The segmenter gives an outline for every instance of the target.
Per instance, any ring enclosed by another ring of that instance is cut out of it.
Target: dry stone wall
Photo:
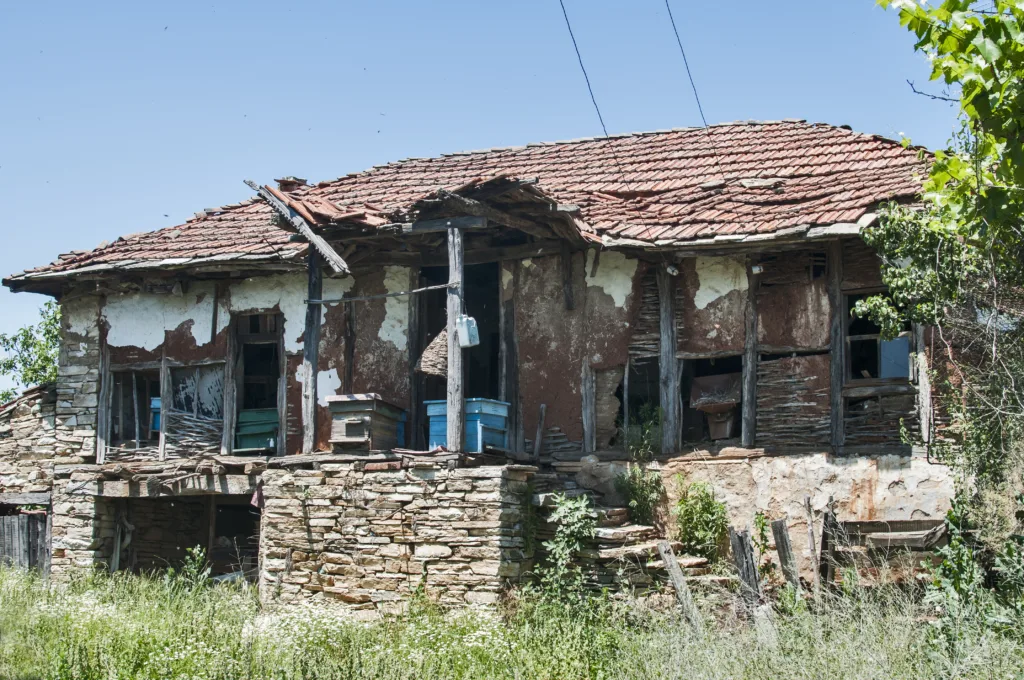
[[[100,349],[99,300],[97,296],[76,297],[72,295],[61,305],[62,315],[61,322],[62,326],[58,373],[56,385],[57,397],[55,412],[56,445],[55,454],[64,463],[95,461],[96,423],[100,381]]]
[[[524,501],[529,503],[528,482],[535,468],[517,465],[449,469],[446,465],[425,461],[404,470],[398,461],[321,464],[318,470],[269,470],[263,474],[265,503],[261,532],[261,594],[265,601],[336,600],[355,610],[390,610],[420,587],[430,596],[445,604],[493,603],[507,584],[517,582],[530,565],[522,511]]]
[[[43,493],[51,491],[53,472],[53,461],[57,444],[55,425],[56,393],[53,385],[45,385],[27,391],[15,401],[0,409],[0,493]]]

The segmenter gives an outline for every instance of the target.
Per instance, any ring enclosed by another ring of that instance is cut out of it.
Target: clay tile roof
[[[301,202],[321,220],[355,219],[373,227],[404,216],[415,203],[442,187],[452,192],[498,176],[536,179],[538,188],[557,202],[579,206],[578,219],[590,237],[663,245],[707,240],[714,237],[770,239],[774,233],[854,222],[885,200],[916,198],[927,168],[915,149],[906,149],[895,141],[826,124],[786,120],[765,122],[745,121],[710,126],[456,153],[433,158],[410,158],[295,190],[289,197]],[[237,257],[275,259],[294,257],[303,246],[289,241],[290,234],[274,224],[270,207],[258,200],[208,211],[186,224],[125,238],[89,252],[62,256],[53,264],[13,276],[8,282],[108,265],[112,268],[156,266],[169,260]]]

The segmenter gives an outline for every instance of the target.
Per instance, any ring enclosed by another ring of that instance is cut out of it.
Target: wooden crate
[[[390,450],[405,443],[399,440],[400,423],[403,413],[402,409],[383,400],[379,394],[371,393],[338,395],[327,397],[328,407],[332,416],[330,443],[339,448],[349,448],[371,450]]]

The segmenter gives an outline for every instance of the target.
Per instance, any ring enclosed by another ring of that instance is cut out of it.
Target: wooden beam
[[[316,445],[317,417],[317,387],[318,353],[320,341],[321,320],[323,312],[322,305],[317,302],[322,296],[322,286],[323,280],[319,254],[316,250],[310,249],[307,258],[308,275],[307,288],[307,303],[301,374],[303,379],[302,388],[302,423],[303,429],[302,454],[312,453]]]
[[[137,381],[137,373],[132,371],[132,395],[133,407],[134,429],[134,438],[136,451],[141,447],[141,431],[140,414],[138,404],[139,397]]]
[[[539,238],[549,238],[555,235],[552,229],[531,220],[509,214],[485,203],[443,190],[439,190],[438,194],[439,198],[449,209],[460,214],[483,217],[500,225],[519,230]]]
[[[447,290],[447,331],[448,353],[447,378],[447,450],[457,452],[464,452],[465,416],[463,362],[463,352],[457,336],[456,319],[464,310],[463,249],[463,235],[460,229],[452,227],[448,228],[449,283],[453,285]]]
[[[298,230],[306,239],[324,258],[336,274],[349,274],[349,267],[338,253],[320,236],[313,231],[312,226],[269,187],[261,187],[251,180],[246,180],[245,183],[259,194],[277,212]]]
[[[487,218],[479,216],[470,215],[466,216],[423,220],[397,225],[404,234],[421,234],[435,232],[446,233],[449,228],[456,228],[461,230],[482,229],[487,227]]]
[[[749,261],[747,267],[748,286],[745,313],[745,333],[744,356],[742,370],[742,400],[741,447],[750,448],[754,446],[756,436],[757,392],[757,363],[759,358],[758,341],[758,314],[757,301],[760,276],[754,273]]]
[[[113,377],[109,367],[110,363],[109,349],[105,341],[101,339],[99,375],[100,388],[97,400],[96,435],[96,444],[95,455],[97,464],[102,464],[105,459],[106,450],[110,440],[112,399],[112,385]]]
[[[830,425],[831,443],[834,450],[840,450],[844,443],[844,404],[843,389],[845,378],[845,342],[844,338],[846,318],[841,287],[843,274],[842,243],[837,240],[829,243],[827,265],[829,277],[828,282],[828,292],[831,309],[830,338],[830,399],[831,421]]]
[[[754,553],[749,530],[736,531],[731,525],[728,530],[732,552],[740,581],[740,593],[746,609],[749,614],[753,613],[761,599],[761,590]]]
[[[660,397],[662,420],[661,424],[662,436],[662,453],[673,453],[677,451],[679,443],[677,434],[679,430],[678,424],[680,412],[680,391],[678,379],[676,352],[677,339],[674,309],[675,287],[675,280],[664,267],[659,267],[657,273],[657,281],[659,297],[659,348]]]
[[[234,435],[237,417],[237,396],[239,392],[238,383],[242,373],[239,365],[241,361],[235,324],[231,323],[228,329],[226,356],[224,370],[224,391],[222,408],[223,428],[220,453],[226,456],[232,455],[234,444]]]
[[[503,377],[502,384],[504,392],[503,400],[509,403],[509,448],[517,453],[525,451],[525,436],[523,410],[520,394],[519,373],[519,349],[516,319],[516,293],[518,289],[520,272],[520,264],[518,260],[513,259],[500,262],[502,274],[499,280],[501,306],[500,311],[501,338],[504,351],[502,357]],[[509,285],[504,285],[506,271],[510,274]]]
[[[680,604],[684,615],[694,632],[698,637],[702,636],[704,631],[703,620],[699,610],[695,604],[681,568],[671,547],[667,541],[660,541],[657,547],[671,582],[676,593],[676,597]]]
[[[0,504],[7,505],[49,505],[51,502],[51,492],[40,492],[38,493],[0,493]]]
[[[347,394],[354,393],[354,366],[356,343],[356,325],[355,304],[349,300],[343,303],[343,318],[344,364],[343,371],[342,392]]]
[[[408,326],[408,370],[410,389],[410,403],[405,434],[407,440],[398,444],[416,450],[421,446],[416,442],[420,434],[424,411],[421,402],[425,387],[425,379],[414,369],[423,351],[423,332],[420,325],[423,323],[424,295],[409,295],[408,302],[409,321]],[[411,268],[409,274],[409,288],[414,289],[421,285],[421,273],[419,268]]]
[[[539,408],[538,420],[535,438],[533,444],[533,460],[536,464],[539,461],[543,448],[544,431],[546,415],[546,404],[542,403]]]
[[[165,349],[161,360],[160,379],[161,412],[160,425],[159,448],[159,460],[165,460],[166,456],[168,419],[168,415],[172,406],[172,391],[170,369],[166,355]]]
[[[288,362],[284,339],[284,314],[278,313],[276,318],[278,333],[277,343],[279,360],[279,373],[277,397],[278,422],[279,422],[276,452],[277,456],[284,456],[287,451],[287,417],[288,413],[287,404]]]

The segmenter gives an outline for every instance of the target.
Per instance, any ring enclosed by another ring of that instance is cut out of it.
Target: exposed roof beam
[[[262,187],[250,180],[245,180],[246,184],[255,191],[283,217],[303,235],[310,244],[314,246],[337,274],[349,274],[350,270],[343,258],[320,236],[314,232],[311,225],[297,212],[278,196],[274,190],[267,186]]]

